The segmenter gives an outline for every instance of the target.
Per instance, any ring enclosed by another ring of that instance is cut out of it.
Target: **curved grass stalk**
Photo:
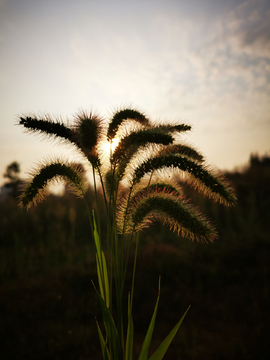
[[[83,197],[86,188],[83,179],[81,171],[78,166],[70,163],[66,163],[61,160],[57,159],[50,163],[45,163],[40,165],[37,169],[32,172],[32,175],[28,181],[24,186],[23,191],[19,199],[20,206],[28,208],[44,200],[44,199],[48,194],[47,188],[49,184],[53,181],[64,181],[69,183],[71,190],[80,197]]]
[[[135,184],[139,182],[144,176],[154,170],[166,169],[177,169],[190,175],[187,179],[190,184],[196,189],[196,188],[205,195],[227,205],[235,205],[236,199],[225,180],[214,175],[208,170],[195,162],[182,156],[168,154],[170,155],[158,155],[145,161],[135,169],[134,173],[133,182]]]
[[[32,133],[36,133],[47,136],[55,138],[59,138],[73,142],[73,133],[71,129],[61,120],[53,121],[48,114],[44,119],[38,119],[38,117],[34,114],[30,116],[24,116],[26,117],[21,116],[19,121],[19,125],[23,125],[26,130]]]
[[[143,125],[148,125],[149,121],[145,115],[138,111],[133,109],[122,109],[124,110],[117,111],[113,116],[109,124],[109,126],[107,132],[107,137],[109,141],[113,139],[115,136],[121,124],[126,120],[131,119],[129,120],[134,120],[138,122]]]

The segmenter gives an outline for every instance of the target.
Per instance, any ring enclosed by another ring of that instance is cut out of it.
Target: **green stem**
[[[105,189],[103,178],[100,170],[100,169],[99,165],[97,168],[99,176],[101,183],[103,195],[105,205],[106,209],[106,213],[108,217],[109,214],[108,209],[108,202]]]
[[[137,233],[136,240],[136,244],[134,257],[133,270],[132,279],[131,296],[131,312],[132,310],[133,303],[134,291],[135,276],[136,270],[137,259],[138,251],[139,235],[139,233]]]
[[[87,201],[84,195],[83,197],[86,207],[87,212],[90,225],[92,234],[94,235],[94,229],[92,219],[92,215],[91,217],[89,206]]]
[[[97,212],[97,216],[98,228],[99,236],[101,237],[100,221],[99,210],[99,205],[97,193],[96,178],[95,169],[93,165],[92,167],[93,174],[94,186],[95,196]]]
[[[133,183],[130,188],[128,199],[126,205],[125,213],[124,218],[124,222],[122,230],[122,243],[123,241],[126,227],[126,223],[127,215],[128,211],[129,203],[131,196],[133,188]]]
[[[152,171],[150,175],[149,182],[148,183],[148,187],[149,187],[151,182],[154,171]]]
[[[112,309],[112,298],[113,278],[113,268],[112,261],[113,257],[112,250],[112,245],[113,241],[112,240],[112,226],[110,210],[110,204],[107,198],[103,179],[100,168],[98,165],[97,169],[102,187],[103,197],[105,204],[106,211],[107,217],[107,234],[106,238],[107,242],[107,257],[109,273],[109,283],[110,301],[109,308]],[[111,193],[110,196],[111,198]]]

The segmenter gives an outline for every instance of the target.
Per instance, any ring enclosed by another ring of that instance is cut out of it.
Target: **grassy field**
[[[141,238],[135,286],[134,313],[134,322],[136,337],[135,351],[138,353],[151,317],[157,294],[158,279],[161,275],[161,297],[152,351],[170,330],[191,303],[190,309],[186,318],[164,359],[204,360],[209,359],[268,359],[270,355],[270,307],[270,173],[269,158],[261,160],[255,157],[244,171],[226,174],[235,189],[239,204],[234,208],[226,208],[207,201],[197,194],[190,194],[198,205],[216,223],[220,236],[214,244],[197,244],[178,237],[158,225],[147,230]],[[18,209],[16,201],[10,196],[0,203],[0,333],[1,338],[0,359],[82,359],[101,359],[100,347],[96,329],[95,318],[99,319],[101,315],[91,281],[96,279],[93,244],[87,218],[82,201],[67,193],[63,197],[52,196],[44,203],[27,211]],[[130,268],[127,276],[131,276]]]

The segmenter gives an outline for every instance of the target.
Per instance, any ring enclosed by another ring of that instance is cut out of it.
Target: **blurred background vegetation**
[[[228,208],[210,201],[186,188],[187,196],[216,223],[220,238],[213,244],[192,243],[177,236],[159,225],[153,226],[141,235],[135,287],[134,320],[136,339],[135,351],[138,352],[152,313],[157,295],[158,277],[161,276],[161,296],[156,328],[153,341],[153,350],[176,323],[190,303],[192,307],[164,359],[204,360],[209,359],[266,359],[270,358],[270,191],[270,156],[251,155],[249,164],[240,171],[229,172],[225,174],[235,190],[238,200],[237,207]],[[19,210],[16,199],[20,183],[19,170],[15,163],[9,165],[4,176],[7,180],[7,186],[3,187],[0,202],[0,334],[1,340],[0,359],[74,359],[78,360],[101,359],[95,320],[101,316],[91,281],[96,279],[93,241],[83,201],[66,192],[63,196],[50,195],[45,202],[28,210]],[[91,202],[93,191],[89,189],[87,196]]]

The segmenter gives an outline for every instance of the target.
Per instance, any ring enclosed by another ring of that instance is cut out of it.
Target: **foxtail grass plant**
[[[134,333],[132,313],[137,254],[140,232],[155,222],[160,222],[182,237],[202,242],[212,242],[218,236],[211,222],[192,205],[183,192],[181,184],[186,183],[209,198],[229,206],[234,204],[236,200],[231,189],[223,177],[206,164],[203,156],[195,149],[182,141],[182,134],[190,130],[191,126],[177,122],[152,122],[145,114],[133,109],[122,109],[115,112],[108,121],[90,112],[81,112],[76,115],[73,122],[67,122],[47,115],[42,117],[32,114],[20,116],[18,123],[28,131],[68,143],[78,156],[77,164],[61,158],[53,158],[45,161],[36,167],[31,173],[20,196],[20,206],[26,208],[36,204],[44,199],[48,193],[48,186],[54,181],[63,181],[80,197],[85,198],[88,182],[86,173],[90,172],[95,192],[96,207],[94,212],[85,201],[95,245],[98,284],[93,283],[100,305],[103,317],[103,327],[97,322],[103,360],[132,360]],[[188,310],[183,315],[169,334],[149,358],[148,354],[155,323],[159,300],[159,285],[158,296],[152,317],[139,355],[138,360],[161,360],[178,330]],[[124,322],[123,305],[124,289],[128,262],[132,247],[134,250],[132,282],[129,286],[127,323]],[[102,191],[107,219],[107,228],[101,228],[101,219],[98,191]],[[113,310],[113,298],[117,302]]]

